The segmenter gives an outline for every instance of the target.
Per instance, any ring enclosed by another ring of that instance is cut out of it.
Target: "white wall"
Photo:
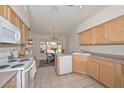
[[[40,49],[40,41],[52,41],[49,39],[49,35],[43,34],[38,34],[30,31],[29,36],[29,38],[33,40],[33,56],[36,56],[38,60],[39,59],[44,59],[44,56],[41,56]],[[65,44],[66,42],[65,41],[65,37],[63,36],[59,36],[59,41],[63,41],[63,48],[65,49],[66,48]]]
[[[11,5],[12,9],[16,12],[17,15],[22,19],[24,22],[30,28],[30,12],[27,6],[27,10],[25,8],[26,8],[26,6],[23,5]],[[24,8],[25,7],[25,8]]]
[[[76,51],[80,51],[80,49],[88,50],[94,52],[102,53],[115,54],[120,55],[124,55],[124,45],[104,45],[88,46],[80,46],[79,43],[79,34],[75,34],[81,31],[83,31],[97,25],[112,19],[124,14],[124,6],[109,6],[109,7],[103,10],[94,16],[93,16],[87,20],[77,27],[77,31],[75,32],[73,32],[66,36],[66,41],[67,39],[66,44],[67,44],[66,46],[68,51],[66,52],[71,53]]]

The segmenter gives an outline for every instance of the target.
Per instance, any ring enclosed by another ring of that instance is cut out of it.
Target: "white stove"
[[[32,84],[28,84],[34,81],[32,81],[30,82],[31,79],[33,78],[35,78],[30,75],[31,74],[31,70],[32,72],[34,67],[34,62],[33,58],[29,58],[19,59],[18,58],[12,61],[8,62],[8,55],[6,56],[5,52],[2,56],[2,54],[0,54],[0,72],[3,72],[17,70],[18,71],[17,76],[17,88],[26,88],[31,86],[28,86]],[[34,77],[34,72],[33,75]]]
[[[0,62],[0,66],[8,65],[8,67],[3,68],[5,67],[1,68],[0,67],[0,72],[7,71],[8,71],[12,70],[10,71],[15,70],[24,70],[29,67],[32,63],[33,58],[32,60],[32,58],[28,58],[29,60],[19,62],[21,61],[19,60],[23,60],[21,59],[16,59],[17,61],[12,62],[8,62],[8,60],[5,61],[5,58],[4,61],[0,60],[3,62]],[[12,67],[16,65],[17,65],[17,67]],[[18,67],[19,64],[23,64],[19,66]],[[26,59],[27,59],[27,58],[26,58]]]

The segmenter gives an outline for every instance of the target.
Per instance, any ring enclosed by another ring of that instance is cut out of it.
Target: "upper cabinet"
[[[120,16],[122,17],[119,17],[110,21],[97,26],[87,31],[81,32],[80,35],[80,44],[83,45],[93,44],[97,45],[104,44],[124,44],[124,16]]]
[[[8,14],[8,19],[11,23],[17,27],[18,27],[18,17],[15,12],[11,9],[12,8],[8,6],[7,8]]]
[[[17,14],[15,12],[10,6],[6,5],[0,5],[0,16],[2,16],[8,20],[10,22],[21,30],[21,44],[26,44],[28,41],[28,30],[29,32],[27,25],[23,22],[21,18],[19,18]]]
[[[7,19],[8,19],[8,16],[7,13],[8,15],[7,8],[9,6],[5,5],[0,5],[0,15]]]
[[[3,16],[4,16],[4,6],[2,5],[0,5],[0,15]]]
[[[83,45],[88,45],[92,44],[92,29],[90,29],[86,31],[80,33],[80,44]]]
[[[108,38],[108,25],[106,24],[102,24],[94,28],[93,29],[93,35],[92,33],[93,37],[93,44],[108,44],[109,43]]]
[[[25,32],[25,39],[26,43],[28,43],[29,33],[29,29],[26,25]]]
[[[122,16],[120,17],[115,19],[109,22],[109,39],[111,44],[124,44],[124,16]]]
[[[19,28],[21,31],[21,42],[22,44],[26,44],[28,41],[28,28],[23,22],[21,19],[18,19]]]

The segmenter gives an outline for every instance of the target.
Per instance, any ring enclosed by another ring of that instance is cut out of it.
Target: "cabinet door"
[[[96,62],[92,60],[91,59],[88,63],[88,74],[92,77],[98,80],[99,79],[98,74],[99,76],[99,64]]]
[[[87,71],[87,64],[88,62],[86,58],[85,59],[85,56],[83,60],[83,56],[80,60],[79,55],[73,55],[73,59],[72,68],[73,72],[84,73],[88,72]]]
[[[8,6],[7,10],[8,14],[6,15],[8,15],[8,19],[11,23],[17,27],[18,27],[18,17],[15,12],[11,9],[12,8]]]
[[[18,19],[19,21],[19,28],[21,31],[21,43],[24,44],[25,44],[25,26],[20,18]]]
[[[124,65],[121,65],[121,76],[122,86],[124,89]]]
[[[107,65],[100,64],[100,76],[99,74],[100,78],[99,77],[100,82],[101,82],[107,86],[110,87],[115,87],[115,68]]]
[[[85,31],[80,33],[80,44],[83,45],[88,45],[92,44],[92,29]]]
[[[9,6],[5,5],[0,5],[0,15],[7,19],[7,7]]]
[[[28,41],[29,31],[27,25],[25,28],[25,42],[28,43]]]
[[[4,17],[4,6],[2,5],[0,5],[0,15]]]
[[[116,66],[116,70],[115,68],[116,72],[115,70],[115,76],[116,82],[115,80],[116,84],[115,82],[116,86],[114,87],[119,88],[123,88],[124,87],[123,84],[124,77],[123,76],[124,72],[124,68],[123,67],[122,69],[123,65],[117,63]]]
[[[25,38],[26,33],[26,29],[25,24],[22,24],[22,31],[21,32],[22,44],[25,44],[26,43],[25,39],[26,41],[26,36]]]
[[[108,27],[107,23],[105,24],[103,24],[98,26],[93,29],[93,43],[96,44],[108,44]]]
[[[111,44],[118,44],[116,43],[120,44],[124,44],[124,16],[122,16],[120,17],[115,19],[109,22],[109,39]]]

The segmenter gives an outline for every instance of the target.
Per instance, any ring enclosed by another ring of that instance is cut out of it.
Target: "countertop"
[[[110,61],[116,63],[118,63],[124,65],[124,56],[118,55],[109,54],[95,53],[91,53],[92,57],[93,57],[105,60]]]
[[[17,74],[17,71],[8,71],[6,72],[0,72],[0,88],[2,88],[11,78]]]
[[[124,65],[124,56],[120,55],[109,54],[99,53],[94,52],[90,52],[90,56],[101,59],[108,61],[115,62],[113,63],[118,63]],[[79,52],[78,54],[80,54]],[[75,52],[75,54],[76,54],[76,53]]]

